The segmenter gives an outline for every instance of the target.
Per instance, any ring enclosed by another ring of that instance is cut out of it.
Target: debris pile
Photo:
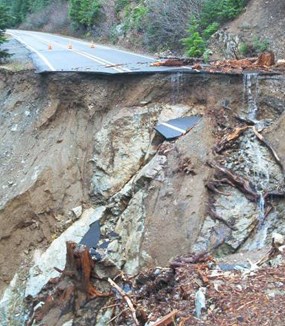
[[[275,61],[275,57],[274,52],[270,51],[262,53],[257,57],[240,59],[232,59],[228,60],[214,61],[209,64],[203,63],[203,59],[196,58],[179,58],[175,57],[171,58],[162,58],[158,61],[151,64],[151,66],[160,66],[177,67],[188,66],[196,71],[202,71],[212,73],[230,73],[239,74],[245,71],[275,72],[277,72],[284,69],[285,65],[283,59]]]
[[[67,264],[60,278],[56,280],[50,280],[48,287],[44,288],[39,296],[33,300],[33,315],[28,324],[45,325],[48,321],[50,325],[55,324],[59,325],[58,321],[68,314],[74,325],[85,325],[89,320],[93,320],[93,324],[162,326],[173,325],[209,325],[213,326],[244,325],[273,325],[284,325],[285,319],[283,308],[285,301],[285,282],[284,237],[278,234],[274,234],[272,242],[272,246],[261,259],[253,263],[248,259],[246,263],[226,264],[220,262],[207,253],[203,253],[186,257],[179,257],[172,261],[169,268],[156,268],[142,272],[131,280],[121,273],[113,280],[107,277],[99,281],[108,285],[109,290],[105,293],[96,290],[93,284],[95,280],[91,270],[92,263],[85,246],[77,246],[73,243],[67,243]]]

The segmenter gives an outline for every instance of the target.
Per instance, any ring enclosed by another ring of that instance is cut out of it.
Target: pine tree
[[[4,5],[0,5],[0,45],[1,45],[6,41],[5,34],[5,30],[6,28],[10,18],[8,14],[8,9]],[[4,60],[3,59],[8,57],[9,55],[6,50],[0,50],[0,61]]]
[[[69,14],[71,19],[75,24],[79,26],[83,26],[85,28],[91,27],[95,22],[95,20],[99,13],[101,6],[98,0],[71,0],[70,3],[70,7]]]

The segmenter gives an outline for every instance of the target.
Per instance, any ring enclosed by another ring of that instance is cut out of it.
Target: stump
[[[81,307],[91,299],[98,297],[106,297],[111,295],[111,293],[103,293],[97,290],[93,284],[91,279],[94,266],[94,262],[89,254],[89,250],[86,246],[78,245],[74,242],[68,241],[66,244],[66,264],[64,270],[61,270],[55,267],[55,269],[62,275],[55,279],[51,279],[41,291],[39,295],[33,300],[33,306],[36,306],[39,301],[44,303],[41,307],[34,309],[33,313],[27,325],[32,325],[34,321],[39,322],[46,316],[53,311],[56,314],[62,315],[71,312],[76,316]]]
[[[275,57],[273,52],[271,51],[267,52],[265,52],[260,54],[257,61],[257,65],[259,66],[263,66],[267,67],[272,66],[275,64]]]

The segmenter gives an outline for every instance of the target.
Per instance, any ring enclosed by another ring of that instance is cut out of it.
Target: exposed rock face
[[[88,205],[90,193],[92,201],[111,206],[110,211],[117,218],[124,210],[133,196],[130,192],[126,195],[121,195],[120,191],[140,170],[153,156],[161,140],[152,139],[154,135],[153,127],[158,120],[166,120],[187,114],[206,114],[209,106],[219,106],[216,94],[223,92],[225,97],[230,98],[234,107],[238,103],[240,91],[233,93],[233,87],[226,84],[241,85],[237,77],[222,77],[217,85],[217,77],[172,75],[172,76],[98,78],[91,75],[84,77],[79,75],[59,76],[36,76],[31,72],[15,74],[1,71],[1,113],[3,124],[1,131],[1,207],[0,217],[2,226],[0,234],[1,263],[1,287],[11,280],[21,260],[37,247],[45,246],[55,234],[59,234],[69,225],[64,223],[70,220],[69,211],[82,204]],[[167,192],[173,192],[166,203],[173,200],[174,193],[184,178],[182,173],[172,183],[168,179],[177,169],[176,159],[180,154],[182,159],[186,156],[188,134],[185,140],[171,146],[177,147],[169,157],[160,169],[166,177],[156,176],[155,167],[151,168],[144,177],[136,179],[136,187],[143,188],[143,198],[149,203],[143,210],[149,225],[151,220],[150,215],[161,209],[161,204],[156,207],[148,189],[150,182],[160,182],[159,187],[169,184]],[[171,249],[171,255],[179,254],[181,246],[188,251],[190,246],[186,237],[187,244],[180,243],[176,250]],[[188,193],[182,188],[183,199],[175,209],[182,212]],[[193,158],[193,164],[201,165],[201,158]],[[198,220],[203,218],[202,214],[195,217],[198,228]],[[10,254],[10,248],[15,248],[12,258]],[[208,125],[206,129],[210,132],[212,126]],[[171,256],[163,258],[163,263]],[[163,191],[159,196],[165,197]],[[213,141],[205,139],[206,143]]]
[[[242,249],[259,247],[269,241],[269,235],[274,229],[284,234],[284,200],[281,195],[273,198],[266,197],[267,192],[281,192],[285,189],[283,171],[270,150],[257,136],[261,133],[273,147],[284,163],[282,130],[284,123],[285,85],[283,76],[262,76],[252,73],[244,77],[238,76],[196,75],[182,74],[146,76],[98,77],[91,75],[52,75],[35,76],[18,75],[2,72],[3,79],[0,84],[1,102],[4,127],[0,132],[1,140],[1,204],[0,219],[2,227],[0,233],[1,264],[0,269],[1,290],[11,280],[24,258],[27,265],[28,258],[37,247],[43,248],[73,223],[74,219],[83,219],[73,211],[82,205],[84,209],[102,207],[100,253],[102,260],[96,268],[98,275],[116,275],[121,270],[132,275],[138,272],[143,266],[166,265],[173,257],[195,251],[213,250],[220,254],[232,253]],[[199,123],[185,135],[174,141],[166,142],[153,130],[156,123],[183,116],[198,114],[203,116]],[[211,161],[249,182],[255,195],[253,200],[232,184],[222,181],[226,176],[217,175]],[[251,124],[232,142],[218,153],[213,149],[223,136],[244,124],[241,120]],[[204,186],[217,177],[221,182],[218,188],[210,190]],[[215,213],[218,218],[209,213],[209,207]]]

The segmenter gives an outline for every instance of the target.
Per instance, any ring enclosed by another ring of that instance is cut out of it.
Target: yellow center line
[[[87,58],[93,61],[102,65],[117,65],[114,63],[110,62],[103,59],[90,54],[83,51],[76,50],[72,49],[67,50],[70,51]],[[55,43],[56,44],[60,47],[65,49],[65,46],[64,46],[58,42],[53,40],[54,41],[48,41],[45,39],[39,36],[33,35],[33,37],[40,40],[45,44]],[[122,68],[110,67],[112,69],[117,71],[121,73],[124,72],[130,72],[132,71],[126,68]]]

